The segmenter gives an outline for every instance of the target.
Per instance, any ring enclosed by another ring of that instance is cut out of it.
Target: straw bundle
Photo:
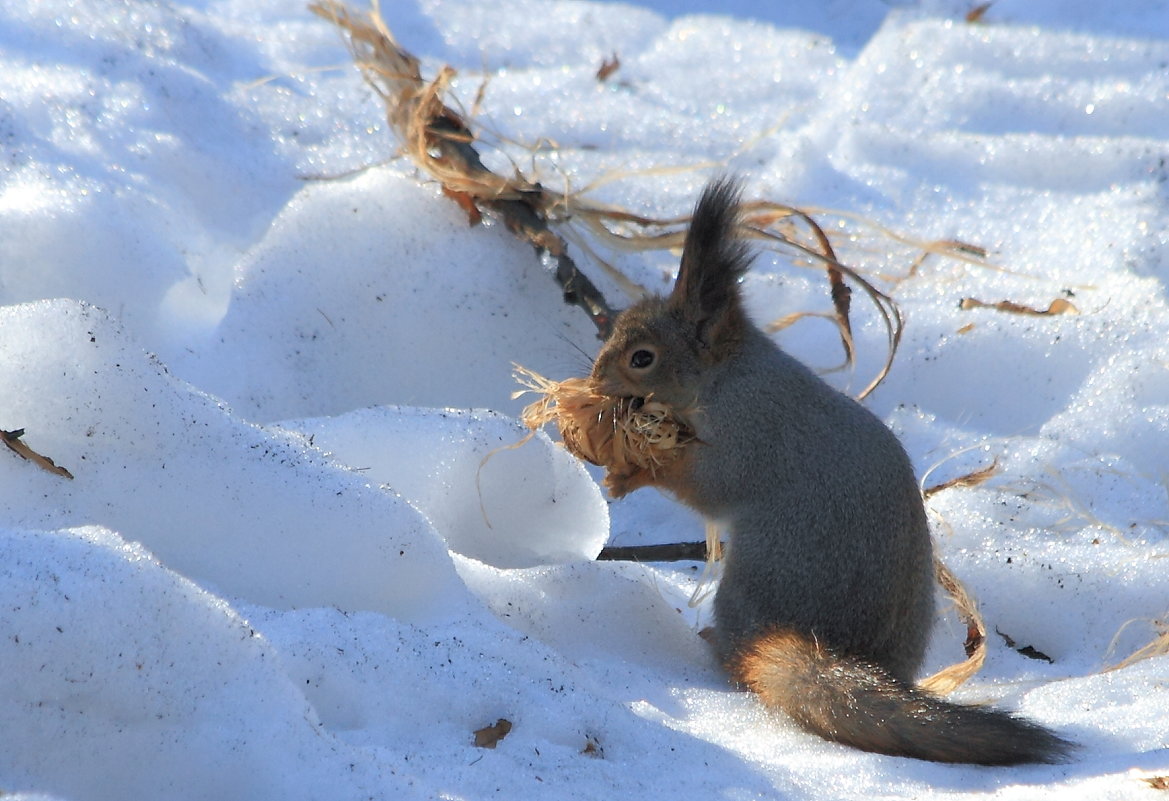
[[[695,439],[692,429],[667,405],[650,398],[620,398],[601,394],[590,379],[578,377],[556,382],[518,365],[515,369],[516,377],[527,389],[517,392],[516,397],[531,391],[541,396],[522,411],[521,419],[529,429],[535,430],[550,422],[557,424],[564,445],[572,454],[608,470],[604,484],[616,498],[638,487],[653,483],[658,471],[680,458],[686,445]]]

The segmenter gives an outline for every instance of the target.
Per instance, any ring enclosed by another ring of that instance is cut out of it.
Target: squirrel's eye
[[[636,350],[631,354],[629,362],[631,368],[638,370],[643,370],[652,366],[655,360],[655,353],[651,350],[642,348]]]

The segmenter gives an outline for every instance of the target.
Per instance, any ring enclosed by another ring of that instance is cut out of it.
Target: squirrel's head
[[[677,409],[692,408],[699,400],[712,367],[735,355],[750,324],[743,310],[737,282],[750,265],[750,251],[738,236],[740,187],[734,179],[720,178],[708,184],[696,205],[684,247],[678,276],[670,296],[646,298],[622,313],[615,321],[613,331],[594,363],[592,377],[602,393],[620,397],[652,397]]]

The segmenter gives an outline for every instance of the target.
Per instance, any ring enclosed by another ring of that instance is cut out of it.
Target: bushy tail
[[[1006,765],[1035,762],[1060,762],[1067,758],[1074,745],[1041,726],[995,709],[952,704],[895,678],[879,666],[837,656],[807,636],[789,631],[779,631],[761,638],[745,649],[731,667],[737,679],[759,694],[765,704],[782,709],[805,728],[825,738],[868,751],[942,762]]]

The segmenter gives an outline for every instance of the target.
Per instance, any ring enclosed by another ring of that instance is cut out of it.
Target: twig
[[[611,333],[615,312],[609,305],[600,291],[586,275],[582,273],[567,252],[567,245],[560,236],[551,231],[546,220],[530,203],[521,199],[488,202],[489,206],[499,212],[509,230],[532,244],[541,258],[547,257],[555,260],[555,279],[561,288],[564,303],[582,308],[596,327],[599,339],[606,340]]]
[[[603,548],[596,560],[613,561],[659,562],[678,561],[707,561],[707,542],[698,542],[635,546],[611,546]]]

